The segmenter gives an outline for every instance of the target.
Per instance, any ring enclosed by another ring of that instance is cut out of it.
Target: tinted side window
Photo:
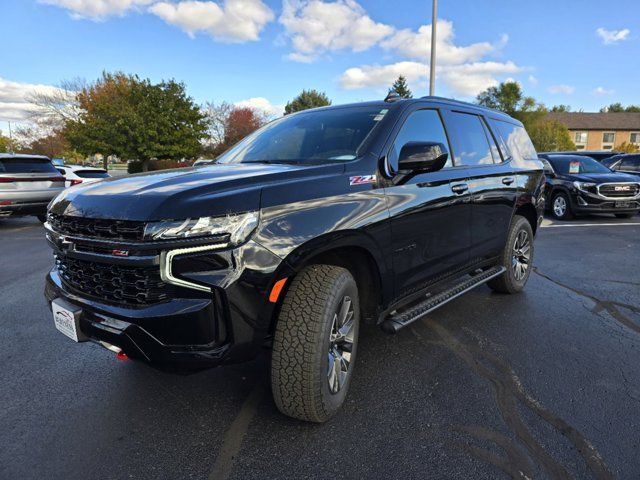
[[[447,118],[447,124],[452,135],[452,142],[455,158],[455,165],[485,165],[494,163],[490,145],[481,118],[476,115],[456,112],[452,112]]]
[[[445,147],[445,151],[449,152],[449,146],[447,138],[439,113],[435,110],[419,110],[414,112],[408,117],[398,133],[394,143],[389,154],[389,161],[393,168],[397,170],[399,155],[400,151],[405,144],[412,142],[431,142],[442,143]],[[449,158],[445,167],[451,166],[451,158]]]
[[[534,147],[525,129],[521,126],[501,121],[495,121],[493,125],[496,125],[501,136],[506,144],[509,155],[517,160],[525,159],[526,160],[537,160],[538,158]]]
[[[623,159],[619,168],[622,170],[631,171],[640,171],[640,158],[629,158],[627,159]]]

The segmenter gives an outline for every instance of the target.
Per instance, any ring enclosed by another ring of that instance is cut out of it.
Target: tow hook
[[[121,348],[103,341],[99,341],[99,344],[108,350],[113,352],[116,353],[116,358],[121,361],[125,361],[130,360],[128,356]]]

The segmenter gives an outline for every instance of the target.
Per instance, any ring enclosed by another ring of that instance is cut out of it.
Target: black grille
[[[54,230],[65,235],[104,239],[132,241],[143,241],[145,222],[140,222],[120,220],[94,219],[68,216],[59,215],[50,213],[47,220]]]
[[[133,267],[92,262],[61,256],[56,256],[56,265],[63,282],[73,289],[101,300],[116,303],[141,306],[158,303],[169,299],[168,286],[161,280],[158,267]]]
[[[637,196],[640,191],[640,185],[636,184],[607,184],[605,185],[600,185],[599,190],[600,194],[607,197],[616,198],[633,197]]]

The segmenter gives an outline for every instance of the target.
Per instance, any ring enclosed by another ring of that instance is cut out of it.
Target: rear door
[[[416,291],[443,274],[465,265],[469,257],[470,235],[469,223],[471,219],[468,193],[464,181],[464,172],[454,169],[449,158],[448,164],[440,171],[428,173],[398,174],[394,176],[385,189],[388,200],[391,217],[396,296],[401,297]],[[412,142],[441,142],[450,153],[449,141],[439,110],[432,108],[422,108],[415,104],[392,134],[393,141],[387,154],[389,164],[396,168],[400,151],[405,144]]]
[[[497,256],[503,249],[517,196],[517,180],[507,159],[503,159],[497,146],[496,140],[484,117],[472,111],[450,110],[444,117],[451,136],[455,168],[463,170],[469,190],[471,205],[471,214],[470,233],[471,237],[470,262],[478,262]]]

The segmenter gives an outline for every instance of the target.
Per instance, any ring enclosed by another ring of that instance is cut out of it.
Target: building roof
[[[574,112],[549,112],[548,118],[564,124],[571,130],[636,130],[640,131],[640,113],[630,112],[614,112],[596,113]]]

